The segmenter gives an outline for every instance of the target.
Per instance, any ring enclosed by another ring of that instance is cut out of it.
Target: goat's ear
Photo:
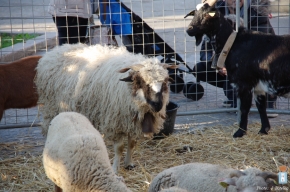
[[[176,65],[162,64],[163,68],[166,69],[176,69],[180,66]]]
[[[196,11],[197,10],[194,10],[192,11],[185,16],[184,18],[188,17],[189,16],[194,16]]]
[[[129,82],[133,82],[132,77],[133,76],[128,76],[128,77],[121,79],[120,80],[120,81]]]

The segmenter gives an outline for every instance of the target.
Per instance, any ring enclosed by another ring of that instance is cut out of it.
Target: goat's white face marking
[[[138,89],[136,92],[136,97],[141,101],[145,103],[146,103],[146,99],[144,93],[142,89]]]
[[[254,89],[254,94],[257,95],[265,95],[265,92],[269,92],[269,84],[271,83],[263,81],[259,80],[259,81],[255,88]]]
[[[196,10],[198,11],[202,6],[203,8],[204,3],[201,3],[196,5]]]
[[[160,82],[155,82],[151,84],[150,83],[150,87],[153,88],[151,89],[157,93],[161,91],[162,85],[162,83]]]

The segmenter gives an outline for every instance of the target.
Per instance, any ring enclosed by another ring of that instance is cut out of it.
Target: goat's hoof
[[[235,132],[236,133],[232,136],[235,138],[242,137],[247,134],[245,133],[247,132],[243,131],[237,130],[239,131]]]
[[[271,129],[266,129],[264,130],[260,130],[258,134],[264,135],[268,135],[268,131]]]
[[[130,170],[132,170],[137,166],[133,165],[128,165],[125,169]]]

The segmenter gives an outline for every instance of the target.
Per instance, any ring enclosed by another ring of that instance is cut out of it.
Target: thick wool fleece
[[[163,171],[156,176],[151,183],[149,188],[149,192],[155,192],[169,187],[176,186],[183,189],[190,191],[208,191],[223,192],[226,190],[219,183],[222,179],[230,178],[230,174],[236,170],[221,165],[217,165],[205,163],[190,163],[188,164],[182,165],[170,168]],[[236,192],[238,188],[241,191],[254,192],[258,191],[257,186],[263,187],[267,187],[267,182],[261,176],[257,176],[258,172],[260,174],[264,172],[256,168],[249,168],[244,171],[245,175],[238,177],[240,178],[234,177],[236,186],[229,186],[227,190],[229,192]]]
[[[47,177],[50,179],[65,192],[84,192],[107,191],[130,191],[123,182],[118,179],[117,178],[111,166],[106,147],[100,133],[95,129],[87,118],[79,113],[71,112],[64,112],[56,116],[52,121],[49,128],[43,154],[43,164]]]
[[[170,187],[175,186],[185,189],[189,191],[207,191],[224,192],[226,189],[219,185],[219,179],[226,178],[233,169],[227,169],[224,167],[219,165],[215,165],[203,163],[192,163],[178,166],[167,169],[159,173],[152,181],[149,188],[149,192],[154,192],[159,191],[162,189]]]
[[[160,65],[160,61],[156,58],[147,58],[140,54],[136,55],[128,52],[125,47],[115,48],[100,45],[90,46],[82,44],[75,45],[65,45],[55,48],[51,51],[45,54],[38,64],[36,81],[39,97],[39,103],[45,104],[41,109],[43,116],[43,134],[46,135],[49,123],[59,112],[70,111],[78,112],[86,116],[99,131],[104,134],[106,138],[113,140],[129,134],[133,138],[137,138],[143,136],[141,122],[146,114],[151,108],[147,105],[140,105],[140,100],[136,100],[132,95],[132,83],[119,81],[133,72],[130,70],[126,73],[118,73],[119,70],[138,64],[144,65],[138,72],[147,83],[153,83],[147,81],[156,81],[168,77],[168,72]],[[169,91],[163,95],[163,107],[158,113],[154,113],[155,118],[154,127],[154,133],[158,133],[163,126],[164,120],[161,118],[166,116],[166,106],[169,101]],[[138,121],[131,121],[136,113],[138,114]]]

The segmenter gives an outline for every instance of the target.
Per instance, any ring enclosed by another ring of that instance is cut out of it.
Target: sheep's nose
[[[163,104],[162,100],[161,102],[154,102],[153,101],[152,106],[155,112],[159,112],[162,108]]]
[[[193,29],[193,26],[188,26],[188,29]]]

